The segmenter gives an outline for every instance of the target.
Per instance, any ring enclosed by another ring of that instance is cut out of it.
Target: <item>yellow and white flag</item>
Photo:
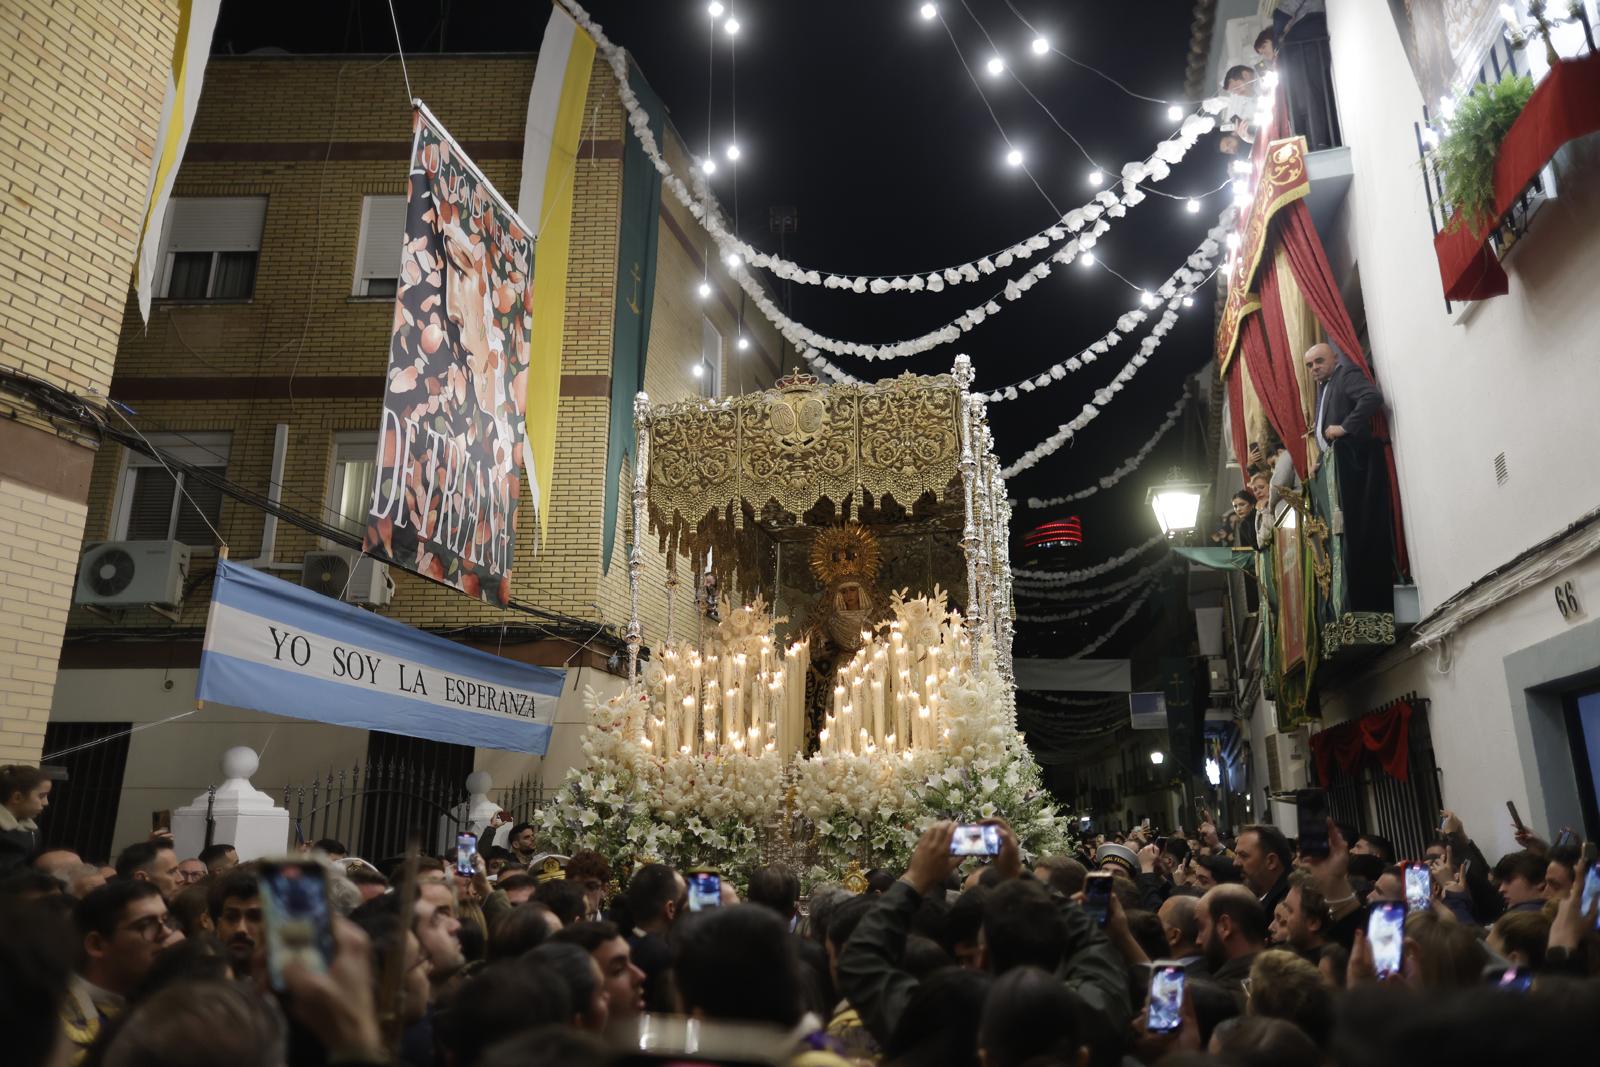
[[[144,214],[135,261],[135,277],[140,316],[148,323],[153,288],[163,266],[158,261],[165,214],[171,190],[184,153],[198,101],[221,0],[178,0],[179,20],[147,188]]]
[[[575,162],[585,118],[587,94],[596,47],[594,41],[561,6],[554,6],[539,51],[528,108],[518,213],[534,230],[533,318],[526,412],[527,469],[542,538],[547,530],[551,499],[561,376],[561,349],[569,255]]]

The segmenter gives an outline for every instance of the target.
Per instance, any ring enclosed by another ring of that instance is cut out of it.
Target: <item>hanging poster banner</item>
[[[378,468],[363,550],[501,607],[508,604],[522,481],[531,305],[532,242],[522,221],[426,108],[417,104],[406,215],[377,461]]]
[[[200,663],[196,699],[297,718],[453,743],[544,755],[548,747],[552,722],[565,677],[563,670],[528,665],[472,649],[244,566],[219,559]]]

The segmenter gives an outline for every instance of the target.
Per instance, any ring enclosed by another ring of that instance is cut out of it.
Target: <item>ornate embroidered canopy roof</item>
[[[953,377],[904,375],[877,383],[821,385],[815,376],[796,374],[780,379],[775,389],[741,396],[684,402],[647,409],[645,416],[650,437],[647,489],[650,528],[669,554],[700,557],[709,546],[733,568],[740,551],[737,534],[753,517],[778,513],[787,521],[803,522],[807,512],[826,500],[841,510],[851,500],[891,498],[909,512],[930,494],[936,503],[959,489],[961,391]]]

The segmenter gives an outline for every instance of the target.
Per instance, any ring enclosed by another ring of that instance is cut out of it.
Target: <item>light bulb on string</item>
[[[708,158],[702,161],[701,166],[702,171],[707,175],[713,175],[716,171],[717,165],[714,159]]]
[[[725,258],[725,262],[728,268],[733,269],[738,268],[742,263],[742,258],[736,253],[729,253]]]
[[[1185,308],[1191,308],[1194,304],[1194,300],[1192,296],[1185,296],[1182,300],[1182,306]]]
[[[726,149],[725,154],[727,159],[731,162],[740,160],[742,154],[738,144],[729,144]]]
[[[1238,233],[1228,233],[1226,240],[1227,246],[1230,250],[1235,250],[1239,248],[1241,242]]]
[[[718,0],[711,0],[707,8],[709,16],[714,19],[720,17],[725,11],[724,5]]]
[[[936,17],[937,13],[937,7],[932,3],[925,3],[920,6],[919,13],[922,19],[930,21]]]
[[[1102,185],[1104,181],[1104,173],[1099,169],[1094,169],[1088,176],[1088,181],[1091,186],[1097,187]]]
[[[1188,213],[1195,214],[1199,213],[1200,209],[1200,203],[1198,199],[1191,198],[1186,201],[1186,209]]]
[[[1092,266],[1095,261],[1094,254],[1090,251],[1085,251],[1081,253],[1079,261],[1082,266],[1086,268]]]
[[[709,299],[713,291],[708,281],[702,281],[697,288],[698,295],[702,300]]]
[[[724,24],[724,30],[728,35],[733,36],[739,33],[741,26],[740,22],[734,17],[730,17]]]
[[[741,334],[737,339],[736,344],[737,349],[741,351],[748,350],[750,343],[747,337]]]
[[[1279,80],[1278,73],[1274,70],[1270,70],[1264,73],[1262,81],[1264,86],[1268,91],[1273,90],[1277,87]]]
[[[1146,290],[1141,292],[1141,302],[1144,306],[1153,307],[1157,302],[1155,296],[1150,292]]]
[[[1237,174],[1247,174],[1252,171],[1253,167],[1251,162],[1244,160],[1235,160],[1231,165],[1232,171]]]
[[[993,56],[985,63],[985,69],[990,76],[998,76],[1004,72],[1005,66],[1004,60],[998,56]]]
[[[1181,106],[1174,104],[1167,109],[1167,117],[1169,121],[1176,122],[1183,120],[1184,112]]]
[[[1050,43],[1046,37],[1038,36],[1031,42],[1031,48],[1034,54],[1040,56],[1046,55],[1050,50]]]
[[[1005,157],[1006,163],[1012,167],[1020,167],[1024,160],[1023,152],[1017,148],[1011,148],[1007,153]]]
[[[704,363],[695,363],[691,370],[693,377],[698,378],[704,377]]]

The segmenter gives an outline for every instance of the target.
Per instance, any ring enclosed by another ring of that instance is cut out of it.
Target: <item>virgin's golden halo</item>
[[[812,544],[810,559],[811,568],[821,581],[830,584],[849,578],[870,582],[877,577],[881,562],[880,546],[876,537],[859,524],[852,522],[840,527],[826,528],[817,535]]]

